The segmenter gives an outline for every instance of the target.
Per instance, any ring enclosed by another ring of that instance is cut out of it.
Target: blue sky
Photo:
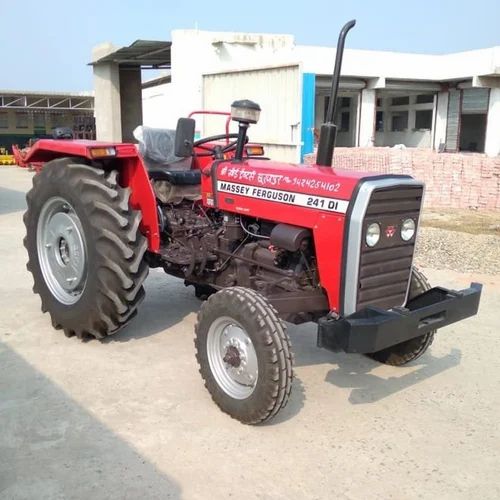
[[[2,27],[0,31],[0,89],[55,90],[90,90],[92,86],[91,68],[87,66],[93,45],[109,40],[118,45],[127,45],[137,39],[168,40],[172,29],[199,27],[205,30],[215,30],[287,33],[295,35],[297,43],[302,44],[335,46],[338,30],[345,21],[356,17],[358,24],[348,37],[347,47],[356,48],[433,53],[444,53],[500,45],[500,0],[441,0],[410,2],[402,0],[323,0],[291,1],[251,0],[247,2],[218,0],[214,1],[86,0],[80,2],[45,0],[0,0]]]

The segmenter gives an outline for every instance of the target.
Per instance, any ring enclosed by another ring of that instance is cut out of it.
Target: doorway
[[[460,139],[459,147],[460,151],[478,152],[483,154],[485,145],[487,115],[485,113],[477,114],[462,114],[461,118]]]

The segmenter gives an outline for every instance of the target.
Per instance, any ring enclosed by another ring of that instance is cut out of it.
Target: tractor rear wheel
[[[24,217],[27,233],[24,244],[28,252],[28,270],[32,273],[34,281],[33,291],[41,296],[42,312],[49,312],[54,327],[63,329],[67,336],[103,338],[116,332],[130,321],[137,311],[137,307],[144,297],[143,283],[148,273],[148,267],[143,258],[147,248],[147,239],[138,231],[142,213],[130,209],[129,202],[130,191],[118,184],[116,171],[109,172],[80,163],[78,159],[58,159],[47,163],[39,174],[33,178],[33,187],[27,194],[27,210]]]
[[[239,287],[231,287],[220,291],[210,296],[200,310],[195,330],[195,341],[196,355],[205,384],[215,403],[226,413],[245,424],[259,424],[273,417],[287,404],[291,389],[293,375],[292,370],[292,357],[290,343],[284,324],[279,318],[276,311],[263,296],[250,289]]]
[[[396,366],[402,366],[422,356],[432,343],[436,330],[414,338],[368,355],[375,360],[385,364]],[[415,298],[431,288],[430,284],[423,273],[414,267],[412,271],[408,300]]]

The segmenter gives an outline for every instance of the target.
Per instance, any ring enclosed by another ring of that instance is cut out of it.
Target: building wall
[[[53,110],[49,111],[42,111],[26,110],[22,109],[0,109],[0,147],[5,147],[10,151],[12,144],[24,145],[30,139],[36,137],[43,137],[51,134],[53,128],[58,127],[67,127],[74,128],[76,125],[76,116],[91,116],[91,113],[57,111]]]
[[[337,131],[337,145],[348,147],[356,145],[356,137],[358,113],[359,92],[339,92],[335,122],[338,126]],[[324,120],[329,97],[323,93],[316,94],[315,113],[315,128],[318,133]],[[349,113],[349,128],[342,128],[342,113]],[[343,98],[349,98],[349,103],[343,102]]]
[[[143,124],[148,126],[160,128],[175,128],[178,117],[173,107],[173,87],[171,82],[157,86],[148,88],[142,91],[143,101]]]
[[[395,79],[420,81],[425,80],[441,81],[460,80],[473,75],[496,75],[500,66],[500,47],[492,47],[486,49],[482,49],[450,54],[437,55],[351,49],[345,49],[342,70],[343,74],[353,77],[372,78],[385,77]],[[312,72],[325,75],[332,73],[336,52],[335,47],[302,46],[297,44],[294,51],[298,59],[304,62],[304,72]],[[332,46],[336,39],[332,38]]]
[[[416,117],[418,111],[432,112],[434,108],[434,103],[417,104],[417,95],[398,96],[385,93],[376,99],[381,103],[376,108],[376,112],[383,113],[383,131],[375,131],[375,146],[392,146],[400,144],[410,147],[430,148],[432,140],[432,126],[435,120],[431,120],[430,128],[424,129],[416,129]],[[406,129],[401,131],[392,131],[392,122],[393,116],[400,113],[407,113],[408,119],[408,123]],[[392,97],[408,97],[409,104],[397,105],[393,105]]]
[[[495,156],[500,155],[500,84],[499,87],[491,89],[489,99],[488,117],[485,143],[485,152],[490,156]]]
[[[436,94],[436,103],[435,118],[434,125],[435,127],[433,135],[434,140],[433,145],[434,150],[438,151],[443,144],[443,148],[444,147],[446,140],[447,115],[448,111],[448,104],[449,94],[447,91],[443,91]]]
[[[439,153],[425,149],[410,149],[402,150],[390,148],[336,148],[334,156],[334,168],[363,171],[378,174],[401,174],[410,175],[425,182],[426,186],[424,205],[430,208],[452,208],[488,210],[500,210],[500,157],[490,158],[483,154]],[[308,155],[305,162],[314,163],[314,155]]]
[[[419,131],[406,130],[401,132],[393,132],[389,131],[385,132],[375,132],[375,146],[388,146],[403,145],[407,147],[431,148],[431,130]]]
[[[148,123],[158,122],[160,118],[165,127],[174,128],[179,117],[186,116],[192,111],[203,107],[202,87],[204,74],[227,70],[233,70],[254,67],[274,66],[296,60],[290,55],[294,44],[292,35],[278,35],[243,33],[214,32],[194,30],[173,30],[172,35],[172,67],[171,74],[172,82],[164,99],[156,101],[162,105],[155,109],[149,108],[144,113],[144,121]],[[248,97],[241,94],[240,99]]]
[[[121,122],[121,140],[124,142],[134,142],[133,132],[136,127],[143,124],[141,87],[141,72],[140,68],[126,68],[120,69],[120,100]]]
[[[0,125],[4,124],[4,116],[7,116],[7,127],[0,126],[0,135],[8,134],[23,135],[27,135],[31,136],[36,133],[50,133],[51,129],[56,126],[72,126],[73,122],[73,118],[71,114],[62,112],[36,112],[36,115],[42,117],[42,121],[38,121],[35,117],[35,113],[21,109],[17,110],[9,109],[0,110]]]
[[[450,84],[496,87],[500,92],[500,47],[443,55],[409,54],[391,52],[345,49],[342,73],[348,79],[358,79],[365,87],[365,97],[370,97],[370,92],[389,92],[393,85],[414,90],[425,88],[436,93],[438,97],[436,103],[427,105],[411,103],[409,110],[409,127],[402,131],[392,131],[387,124],[387,129],[372,132],[370,128],[370,117],[362,107],[354,108],[360,99],[352,99],[351,128],[348,132],[339,131],[337,144],[366,146],[372,144],[384,146],[403,144],[409,147],[438,148],[446,139],[448,92],[439,90]],[[144,90],[144,123],[174,128],[178,117],[203,106],[202,74],[281,65],[292,63],[301,64],[301,72],[321,76],[332,74],[336,48],[314,47],[295,45],[293,36],[214,32],[191,30],[174,30],[172,34],[172,83],[162,88],[163,96],[153,89]],[[490,155],[498,155],[500,151],[500,140],[494,124],[500,122],[500,107],[491,100],[485,144],[485,151]],[[433,109],[432,128],[424,130],[414,130],[415,112],[428,106]],[[323,118],[322,104],[317,97],[315,111],[315,128],[319,127]],[[266,95],[267,89],[259,88],[260,95]],[[493,99],[500,99],[499,93],[492,93]],[[389,125],[389,113],[397,110],[389,109],[386,121]],[[475,75],[491,75],[483,78]],[[365,100],[372,108],[370,99]],[[289,124],[283,122],[285,130]],[[299,123],[298,128],[299,137],[301,132]]]

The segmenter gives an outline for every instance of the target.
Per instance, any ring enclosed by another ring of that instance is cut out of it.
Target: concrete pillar
[[[357,144],[360,147],[373,147],[374,145],[375,124],[376,102],[376,90],[372,89],[363,89],[361,93],[359,119],[359,132]]]
[[[440,144],[446,142],[447,115],[448,109],[448,103],[449,95],[448,90],[444,92],[439,92],[437,95],[437,99],[435,112],[435,116],[436,116],[433,134],[433,148],[438,151]]]
[[[96,63],[93,65],[95,98],[94,102],[97,140],[122,142],[122,137],[120,93],[120,85],[119,68],[116,63],[108,62],[103,63]],[[92,55],[94,61],[96,61],[117,49],[110,44],[104,44],[94,48]]]
[[[142,101],[141,68],[120,68],[119,73],[120,106],[121,116],[121,140],[124,142],[135,142],[133,135],[133,131],[138,125],[142,125],[143,121],[142,108]]]
[[[500,155],[500,88],[490,88],[490,94],[487,121],[486,137],[485,140],[485,153],[489,156],[495,156]]]

